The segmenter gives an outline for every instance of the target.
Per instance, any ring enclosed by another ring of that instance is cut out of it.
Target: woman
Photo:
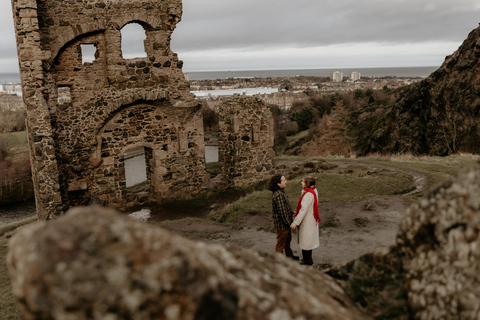
[[[298,203],[293,222],[290,227],[295,230],[298,226],[299,232],[299,242],[303,258],[300,263],[304,265],[313,265],[312,250],[319,246],[319,228],[318,224],[320,221],[318,209],[318,194],[315,185],[315,179],[310,176],[305,176],[302,181],[302,189],[303,187],[302,195]]]
[[[277,237],[276,248],[275,246],[276,252],[280,253],[285,252],[286,256],[296,260],[300,257],[295,256],[290,246],[291,240],[291,231],[290,226],[292,222],[292,216],[293,212],[288,198],[284,191],[288,180],[281,174],[276,174],[271,179],[268,188],[272,193],[272,206],[274,225],[276,229]]]

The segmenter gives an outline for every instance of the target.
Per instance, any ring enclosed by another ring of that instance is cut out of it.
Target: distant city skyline
[[[445,56],[455,52],[471,31],[478,27],[480,12],[479,0],[399,0],[395,1],[369,0],[360,1],[352,0],[333,1],[329,0],[264,0],[260,2],[252,0],[233,1],[207,0],[183,0],[183,16],[172,36],[171,48],[184,62],[183,72],[230,70],[255,70],[388,67],[439,66],[443,63]],[[18,73],[18,65],[11,5],[10,1],[6,0],[0,2],[0,73]]]

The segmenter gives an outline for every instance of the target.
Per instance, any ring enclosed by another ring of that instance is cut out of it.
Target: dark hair
[[[281,183],[281,178],[284,176],[281,174],[276,174],[271,178],[269,183],[268,186],[268,190],[274,192],[280,189],[281,188],[277,185],[280,183]]]
[[[313,187],[314,185],[315,187],[315,178],[311,176],[305,176],[303,179],[304,182],[306,187],[309,188]]]

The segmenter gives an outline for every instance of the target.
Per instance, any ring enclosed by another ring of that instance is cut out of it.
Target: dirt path
[[[320,217],[324,222],[327,216],[334,215],[338,221],[338,226],[322,228],[320,234],[320,247],[314,250],[313,255],[315,263],[345,263],[369,252],[394,245],[399,222],[409,203],[404,196],[422,191],[427,187],[428,181],[426,176],[420,173],[379,164],[356,163],[371,168],[380,168],[403,172],[412,176],[416,188],[407,194],[395,196],[367,198],[357,202],[341,203],[322,203],[320,207]],[[216,235],[210,241],[233,244],[245,248],[262,252],[274,252],[275,238],[275,233],[260,230],[271,226],[271,221],[268,216],[255,215],[249,218],[244,229],[238,230],[232,230],[226,225],[213,226],[209,224],[198,224],[190,222],[186,225],[178,224],[170,228],[174,232],[188,233],[189,238],[206,240],[201,235],[203,231],[207,231],[207,238],[212,238],[211,234]],[[339,166],[334,170],[340,170],[353,164],[351,162],[341,161],[332,161]],[[297,255],[301,255],[301,250],[294,236],[292,247]],[[365,208],[367,201],[371,206]]]
[[[321,219],[325,221],[328,216],[335,216],[338,226],[322,228],[320,234],[320,247],[314,250],[313,256],[316,263],[342,263],[347,262],[369,252],[395,244],[399,220],[409,204],[403,195],[385,197],[375,197],[356,202],[342,203],[321,203],[320,210]],[[263,230],[271,227],[271,218],[266,215],[258,214],[249,217],[242,229],[238,230],[226,224],[216,224],[208,222],[193,222],[189,221],[173,224],[167,228],[174,232],[180,233],[189,238],[224,243],[230,243],[241,247],[263,252],[273,252],[275,243],[275,233],[269,232]],[[0,225],[9,223],[23,219],[35,214],[34,202],[25,205],[0,208]],[[428,181],[425,175],[416,172],[378,164],[356,163],[371,168],[382,168],[404,172],[412,177],[417,188],[408,194],[422,191],[427,187]],[[172,213],[176,213],[173,219],[181,219],[185,213],[181,208],[171,207],[173,208],[151,208],[155,211],[166,211],[161,214],[157,212],[155,220],[159,221],[160,217],[172,219]],[[195,207],[184,209],[194,212],[196,217],[206,217],[209,210],[198,211]],[[350,161],[332,161],[339,166],[332,171],[338,171],[352,164]],[[298,256],[301,252],[295,237],[291,245]],[[368,208],[364,208],[366,202],[370,204]],[[239,195],[233,195],[231,201]]]
[[[315,263],[340,263],[347,262],[366,253],[394,244],[399,222],[405,208],[404,200],[400,197],[381,197],[368,199],[368,201],[379,204],[369,211],[364,210],[365,201],[346,203],[321,203],[320,214],[322,221],[331,213],[337,213],[338,225],[334,227],[322,228],[320,232],[320,247],[314,250],[313,255]],[[256,217],[256,226],[250,226],[243,229],[234,231],[224,227],[217,229],[219,231],[218,238],[209,241],[233,244],[245,248],[262,252],[273,252],[275,243],[275,233],[258,230],[262,227],[267,228],[272,222],[267,217]],[[297,255],[302,254],[294,235],[292,243],[292,248]],[[177,225],[172,231],[186,231],[185,226]],[[190,227],[191,229],[202,230],[202,226]],[[358,225],[355,221],[362,223]]]

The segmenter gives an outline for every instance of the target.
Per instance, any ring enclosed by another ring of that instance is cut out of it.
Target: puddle
[[[138,211],[134,212],[128,215],[130,217],[138,221],[145,222],[151,217],[151,213],[150,209],[145,209],[145,208]]]

